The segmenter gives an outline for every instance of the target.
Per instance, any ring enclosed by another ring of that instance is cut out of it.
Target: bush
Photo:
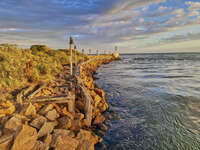
[[[50,73],[50,70],[47,65],[43,64],[39,64],[37,67],[41,75],[42,74],[44,75]]]
[[[38,69],[33,69],[32,74],[29,80],[31,82],[37,82],[39,79],[39,74],[37,70]]]

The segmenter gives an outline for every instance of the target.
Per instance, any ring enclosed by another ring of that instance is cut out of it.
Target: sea
[[[110,109],[120,116],[122,119],[111,120],[107,120],[106,124],[109,128],[105,136],[102,137],[106,146],[105,150],[200,150],[200,53],[168,53],[164,54],[137,54],[121,55],[121,60],[110,62],[112,63],[100,67],[97,72],[95,81],[98,86],[105,91],[107,100],[110,105]],[[103,149],[97,145],[97,150]]]

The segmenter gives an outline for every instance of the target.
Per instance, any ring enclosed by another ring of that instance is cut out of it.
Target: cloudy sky
[[[131,53],[156,52],[200,52],[200,0],[0,0],[0,43],[16,43],[23,47],[29,47],[34,44],[46,44],[53,48],[63,48],[68,47],[67,38],[70,34],[73,36],[79,48],[91,49],[112,50],[114,46],[119,46],[120,52]]]

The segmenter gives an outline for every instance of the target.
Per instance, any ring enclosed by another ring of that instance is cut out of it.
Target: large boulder
[[[76,150],[77,147],[79,143],[78,140],[75,139],[70,136],[70,131],[68,130],[64,130],[65,129],[61,130],[57,130],[54,132],[51,144],[51,147],[56,148],[56,150]]]
[[[98,141],[98,136],[94,135],[89,131],[81,129],[76,138],[79,142],[79,144],[77,150],[94,150],[94,146]]]
[[[11,149],[12,150],[26,150],[30,149],[31,150],[34,146],[36,142],[37,138],[38,138],[36,129],[31,127],[27,125],[23,125],[20,130],[17,131],[14,141],[13,145]]]
[[[17,131],[18,128],[21,127],[22,124],[29,120],[29,119],[22,115],[17,114],[13,116],[5,123],[4,128],[4,132],[6,132],[6,130]]]

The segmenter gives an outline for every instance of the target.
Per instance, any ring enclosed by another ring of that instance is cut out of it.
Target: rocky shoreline
[[[0,104],[0,150],[47,150],[51,149],[60,150],[94,150],[97,143],[102,142],[102,139],[95,134],[96,133],[102,134],[107,128],[104,124],[105,118],[103,114],[108,108],[108,104],[105,98],[105,92],[95,86],[93,75],[100,65],[111,62],[116,59],[118,59],[111,55],[104,56],[94,56],[89,60],[81,64],[75,77],[71,78],[66,77],[69,68],[66,66],[62,74],[58,75],[58,80],[54,82],[45,84],[45,86],[36,86],[22,90],[18,95],[15,102],[7,101],[1,101]],[[70,100],[66,99],[63,95],[66,95],[71,98]],[[28,92],[31,88],[34,92],[31,94]],[[92,99],[88,102],[87,94]],[[40,98],[45,96],[51,96],[51,98]],[[59,96],[53,98],[52,96],[58,95],[59,92]],[[80,87],[79,82],[83,83]],[[27,99],[30,97],[35,100]],[[28,93],[28,97],[24,95]],[[80,81],[78,81],[77,76]]]

